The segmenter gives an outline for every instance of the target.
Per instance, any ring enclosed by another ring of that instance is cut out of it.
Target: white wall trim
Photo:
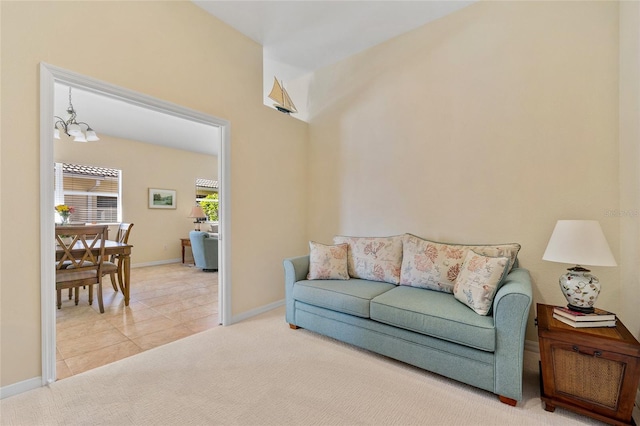
[[[20,394],[21,393],[35,389],[41,387],[43,381],[42,377],[36,377],[31,379],[30,379],[0,388],[0,399],[2,399]]]
[[[236,323],[250,318],[267,312],[280,307],[285,304],[285,300],[283,299],[272,303],[243,313],[232,317],[232,323]],[[283,319],[284,322],[284,316]]]
[[[177,263],[181,263],[182,262],[181,258],[174,258],[176,259],[171,259],[155,261],[145,262],[141,263],[131,264],[131,269],[153,266],[157,266],[161,265]]]
[[[55,255],[54,224],[54,197],[51,188],[53,177],[54,151],[53,144],[53,119],[54,83],[58,82],[105,96],[181,118],[217,127],[221,130],[221,137],[218,164],[220,187],[219,191],[221,208],[219,240],[222,246],[219,252],[219,263],[221,270],[219,292],[219,318],[223,325],[230,324],[231,304],[231,205],[230,123],[225,120],[102,81],[45,63],[40,63],[40,228],[41,246],[40,250],[41,280],[41,313],[42,368],[41,385],[54,382],[56,378],[56,328],[55,295],[55,273],[53,259]]]

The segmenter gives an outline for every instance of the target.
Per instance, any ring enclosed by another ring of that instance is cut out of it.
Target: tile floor
[[[88,305],[88,289],[81,289],[79,305],[75,305],[73,300],[68,300],[68,291],[63,291],[62,309],[57,310],[56,372],[58,380],[98,367],[213,327],[218,326],[218,273],[204,272],[188,264],[175,263],[164,265],[131,269],[131,289],[129,306],[125,308],[122,292],[114,292],[108,275],[103,284],[104,314],[100,314],[95,296],[92,307]]]

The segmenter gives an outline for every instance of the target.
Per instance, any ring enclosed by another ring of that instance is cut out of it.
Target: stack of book
[[[553,317],[558,320],[573,327],[579,328],[588,327],[616,327],[616,316],[612,313],[601,309],[595,308],[593,313],[583,313],[571,310],[565,307],[556,306],[553,310]]]

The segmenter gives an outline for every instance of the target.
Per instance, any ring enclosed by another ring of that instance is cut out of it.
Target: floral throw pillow
[[[403,237],[403,255],[400,281],[400,285],[406,285],[450,293],[453,293],[453,287],[468,252],[472,250],[486,256],[499,257],[503,256],[509,258],[508,267],[509,272],[515,261],[520,248],[518,243],[494,245],[458,245],[439,243],[423,239],[407,233]]]
[[[309,272],[307,276],[307,280],[333,280],[346,280],[350,278],[348,273],[347,264],[347,258],[348,244],[326,245],[311,241],[309,242],[310,250],[310,259]]]
[[[402,261],[402,236],[380,237],[358,237],[334,236],[334,244],[345,243],[349,245],[348,256],[348,272],[351,277],[376,281],[386,282],[394,284],[398,284],[400,280],[400,273]]]
[[[494,297],[502,280],[508,271],[509,261],[509,257],[491,257],[482,255],[469,250],[456,280],[454,287],[454,297],[480,315],[488,315],[491,310]]]

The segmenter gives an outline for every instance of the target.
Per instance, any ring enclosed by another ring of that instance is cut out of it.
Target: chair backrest
[[[74,277],[82,276],[77,273],[95,271],[97,277],[101,276],[104,254],[105,238],[107,231],[107,225],[90,226],[57,226],[55,230],[57,259],[56,266],[56,271],[57,281],[60,279],[64,280],[64,275],[75,274]],[[84,274],[88,276],[93,276],[93,274]]]
[[[132,227],[133,227],[133,223],[120,223],[118,230],[116,241],[123,243],[128,244],[129,235]]]

